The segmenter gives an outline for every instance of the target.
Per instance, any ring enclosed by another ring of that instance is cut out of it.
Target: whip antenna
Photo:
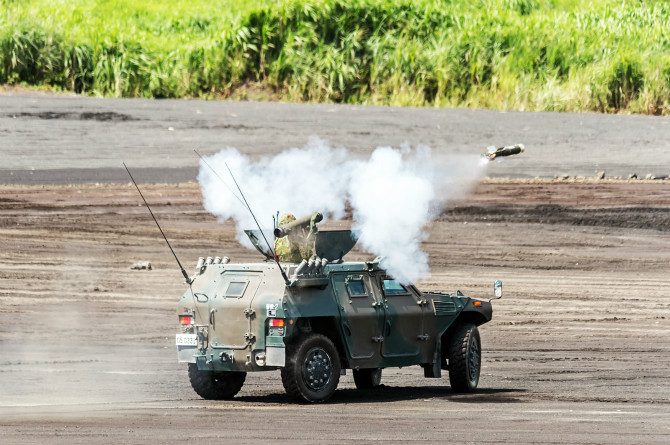
[[[242,200],[228,185],[214,169],[199,152],[196,149],[192,150],[196,153],[203,162],[215,175],[237,199],[242,205],[248,208],[248,207]]]
[[[151,209],[139,188],[128,168],[124,161],[123,165],[140,195],[151,215],[163,237],[174,257],[181,270],[182,274],[186,281],[186,283],[190,285],[192,281],[191,280],[188,275],[181,263],[177,257],[168,240],[158,222]]]
[[[254,214],[249,205],[243,193],[232,172],[227,163],[224,163],[226,167],[238,190],[244,201],[244,204],[251,214],[259,230],[269,249],[272,254],[274,259],[277,264],[287,286],[290,282],[280,263],[278,258],[274,250],[270,245]]]

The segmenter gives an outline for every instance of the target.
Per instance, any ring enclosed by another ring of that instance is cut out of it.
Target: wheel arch
[[[478,327],[488,322],[490,320],[485,317],[487,316],[475,311],[463,311],[453,320],[451,324],[444,328],[439,337],[442,345],[447,344],[449,337],[451,333],[455,329],[462,324],[471,323]]]
[[[475,326],[479,326],[486,323],[491,320],[486,317],[486,316],[479,312],[475,311],[462,311],[459,315],[450,326],[447,331],[452,329],[455,325],[459,324],[470,323],[474,324]]]
[[[466,310],[462,312],[447,326],[440,332],[436,344],[433,363],[424,364],[424,376],[430,378],[441,377],[441,371],[447,369],[442,362],[448,347],[451,333],[461,325],[471,323],[478,327],[490,320],[484,315],[478,312]]]

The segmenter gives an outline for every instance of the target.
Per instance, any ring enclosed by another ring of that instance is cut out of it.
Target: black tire
[[[479,379],[481,367],[481,347],[480,336],[477,327],[473,324],[469,323],[465,323],[456,326],[452,331],[449,338],[448,356],[449,364],[449,376],[451,387],[454,392],[473,392],[477,387]]]
[[[371,368],[369,369],[365,369],[353,370],[353,376],[355,385],[357,389],[373,389],[379,387],[381,383],[382,372],[382,368]]]
[[[246,378],[246,372],[224,372],[202,371],[198,370],[197,365],[193,363],[189,363],[188,368],[189,379],[193,388],[198,395],[207,400],[224,400],[233,398],[239,392],[243,385]]]
[[[331,397],[335,391],[339,382],[341,365],[337,349],[331,340],[321,334],[313,334],[298,340],[295,344],[287,346],[287,358],[285,367],[281,369],[282,382],[287,394],[298,400],[316,403],[325,401]]]

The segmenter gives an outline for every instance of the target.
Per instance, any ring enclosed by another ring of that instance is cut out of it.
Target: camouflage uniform
[[[310,233],[306,233],[301,229],[296,229],[294,232],[281,238],[275,239],[275,252],[279,260],[283,262],[299,262],[303,259],[309,259],[312,253],[313,238]],[[282,226],[296,220],[295,216],[291,214],[284,214],[279,218],[278,225]]]

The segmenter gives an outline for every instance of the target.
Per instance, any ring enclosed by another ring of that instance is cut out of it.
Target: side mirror
[[[502,297],[502,281],[497,279],[494,283],[494,297],[489,301],[496,299],[501,299]]]

